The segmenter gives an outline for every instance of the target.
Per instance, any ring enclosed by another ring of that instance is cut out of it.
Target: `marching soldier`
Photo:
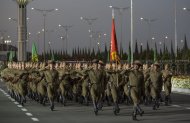
[[[49,69],[45,70],[44,73],[45,79],[47,83],[47,93],[50,103],[50,108],[53,112],[54,106],[54,100],[57,93],[56,89],[57,91],[58,81],[58,73],[55,69],[55,63],[54,61],[50,61],[48,62],[49,66]]]
[[[66,103],[66,96],[71,90],[71,86],[72,86],[70,82],[70,76],[69,72],[68,67],[65,63],[61,63],[58,70],[59,74],[59,80],[60,82],[59,87],[61,95],[61,102],[65,107]]]
[[[149,76],[150,72],[149,65],[148,64],[144,64],[143,69],[144,67],[143,71],[144,77],[145,87],[144,91],[145,89],[144,95],[145,93],[144,104],[146,105],[150,103],[151,102],[150,91],[150,81],[149,83],[148,79],[150,75]]]
[[[25,69],[25,64],[23,61],[21,64],[21,62],[18,64],[19,66],[16,73],[17,73],[15,79],[13,81],[15,89],[16,92],[18,97],[17,97],[19,102],[20,102],[23,106],[26,101],[27,90],[28,74],[28,73]]]
[[[153,109],[154,110],[156,110],[156,108],[159,108],[159,100],[161,96],[160,96],[162,88],[163,83],[162,80],[162,74],[160,70],[159,71],[160,66],[158,62],[155,62],[153,65],[153,67],[151,71],[150,70],[150,75],[148,81],[150,82],[150,86],[151,90],[150,93],[152,97],[154,102]]]
[[[171,102],[171,96],[170,98],[172,84],[171,83],[172,73],[169,69],[169,65],[167,63],[164,68],[164,70],[162,70],[162,74],[164,87],[165,95],[165,105],[168,105],[169,101]]]
[[[134,70],[131,70],[129,73],[129,81],[128,85],[130,94],[130,96],[134,104],[134,108],[133,106],[134,110],[132,116],[133,120],[137,120],[136,117],[138,113],[139,115],[140,113],[141,117],[144,112],[144,110],[143,112],[139,105],[142,94],[142,90],[144,89],[144,78],[143,74],[140,70],[140,66],[142,66],[141,62],[139,61],[135,61],[134,64]]]
[[[102,71],[104,70],[98,69],[98,61],[99,60],[95,59],[91,62],[93,62],[93,69],[90,70],[88,74],[89,74],[90,81],[91,83],[90,92],[94,108],[95,115],[99,114],[98,113],[98,105],[101,104],[102,99],[104,94],[105,86],[105,73]]]
[[[107,94],[109,100],[110,96],[112,97],[114,105],[114,114],[116,115],[120,111],[118,103],[119,99],[118,98],[118,94],[120,85],[119,85],[121,81],[121,77],[119,73],[121,72],[117,70],[117,66],[114,62],[112,65],[112,71],[107,71],[109,78],[107,85],[107,92],[106,90]]]

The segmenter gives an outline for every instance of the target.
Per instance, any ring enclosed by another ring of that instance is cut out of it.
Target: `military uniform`
[[[97,116],[98,110],[98,104],[102,105],[100,104],[103,102],[101,102],[104,95],[104,91],[106,86],[106,75],[105,71],[98,69],[91,69],[88,73],[90,80],[91,87],[90,88],[90,92],[94,107],[94,111]],[[97,61],[95,61],[93,62],[97,64]]]
[[[119,70],[114,70],[110,71],[109,72],[107,71],[108,80],[106,92],[109,100],[110,97],[112,97],[114,104],[114,114],[115,114],[119,113],[120,109],[119,110],[118,100],[119,102],[119,97],[118,95],[120,90],[119,89],[121,85],[122,79],[121,75]]]
[[[144,101],[145,105],[149,103],[151,99],[150,98],[150,89],[151,91],[150,86],[150,81],[148,81],[148,79],[150,75],[150,69],[144,69],[143,71],[145,86],[144,90],[144,94],[145,98],[144,99],[145,103]]]
[[[150,71],[150,76],[148,82],[149,80],[151,89],[150,93],[154,101],[154,105],[153,108],[154,110],[159,107],[160,92],[161,94],[163,84],[162,79],[162,74],[160,70],[158,69],[156,70],[154,69]],[[158,66],[158,64],[156,64],[153,66]]]
[[[69,72],[65,67],[64,69],[60,69],[58,70],[59,76],[59,80],[60,82],[59,87],[61,94],[61,101],[65,106],[66,104],[66,94],[69,93],[69,92],[71,89],[70,77]]]
[[[165,105],[168,105],[168,101],[171,101],[170,95],[171,93],[172,83],[171,85],[172,72],[168,70],[162,70],[162,74],[164,87],[165,95]]]
[[[144,87],[144,76],[142,72],[142,71],[139,70],[141,65],[143,65],[139,62],[141,61],[135,61],[134,64],[140,67],[137,67],[139,68],[130,71],[129,74],[129,82],[128,89],[129,87],[130,96],[134,104],[134,111],[132,117],[133,115],[133,120],[136,120],[136,116],[138,112],[141,116],[144,113],[140,107],[139,105],[142,94]]]
[[[52,111],[54,108],[54,100],[57,92],[56,92],[58,85],[58,72],[54,69],[50,70],[47,70],[44,72],[45,80],[47,84],[47,94],[51,105],[50,109],[51,108]]]

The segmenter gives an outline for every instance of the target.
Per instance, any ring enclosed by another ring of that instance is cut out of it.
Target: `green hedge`
[[[172,81],[172,86],[175,88],[179,88],[190,89],[190,76],[176,76],[172,77],[171,83]]]

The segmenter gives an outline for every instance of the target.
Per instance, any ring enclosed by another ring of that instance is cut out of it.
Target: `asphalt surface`
[[[4,84],[0,80],[0,123],[31,123],[35,122],[46,123],[131,123],[135,122],[148,123],[190,123],[190,95],[172,93],[172,97],[173,103],[169,106],[164,106],[162,103],[158,110],[152,110],[152,106],[148,106],[140,105],[145,112],[145,113],[142,117],[138,116],[138,121],[133,121],[131,116],[132,110],[132,105],[128,106],[120,103],[120,107],[121,111],[116,117],[113,113],[113,106],[107,106],[103,107],[103,111],[99,111],[98,116],[95,116],[92,105],[86,106],[72,102],[68,102],[66,106],[56,103],[55,106],[55,111],[50,111],[49,105],[43,106],[36,102],[29,99],[27,99],[26,105],[22,106],[19,104],[7,94],[6,88]]]

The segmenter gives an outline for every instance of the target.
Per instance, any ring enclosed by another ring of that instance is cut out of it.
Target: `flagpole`
[[[133,62],[133,0],[131,0],[131,65]]]

